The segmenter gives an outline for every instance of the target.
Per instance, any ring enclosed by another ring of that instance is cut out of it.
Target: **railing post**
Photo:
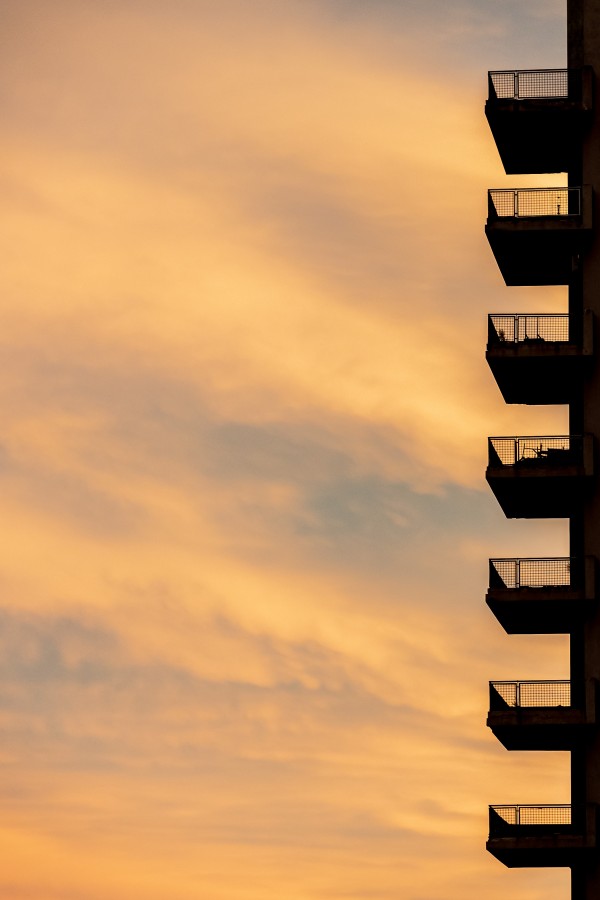
[[[515,99],[519,99],[519,75],[518,71],[515,71],[514,76],[514,85],[513,89],[514,93],[514,97]]]
[[[519,201],[518,197],[519,195],[519,191],[515,189],[513,192],[513,217],[519,217]]]
[[[515,705],[518,709],[521,706],[520,699],[521,692],[520,691],[521,682],[517,681],[516,683],[515,681]]]
[[[593,452],[594,451],[593,444],[593,439],[591,435],[587,434],[579,437],[579,442],[581,457],[581,463],[583,464],[584,472],[587,474],[593,474],[594,465]]]
[[[567,213],[571,215],[581,215],[581,190],[578,188],[567,189]]]
[[[595,596],[596,586],[596,561],[595,557],[587,556],[584,560],[582,581],[581,588],[584,592],[584,597],[586,598]]]
[[[520,588],[520,558],[515,561],[515,588],[518,589]]]

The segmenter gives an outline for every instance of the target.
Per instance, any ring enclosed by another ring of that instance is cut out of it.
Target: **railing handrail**
[[[516,563],[529,562],[566,562],[579,561],[583,557],[572,557],[566,556],[564,557],[539,557],[525,558],[521,557],[517,558],[512,557],[506,558],[501,558],[497,557],[488,559],[490,563],[501,562],[507,563],[512,562]]]
[[[574,191],[581,192],[583,186],[579,185],[574,186],[566,185],[556,185],[552,186],[532,187],[504,188],[489,188],[488,192],[512,194],[525,193],[561,191]]]
[[[489,809],[521,809],[525,808],[530,809],[552,809],[556,808],[563,809],[573,809],[575,804],[565,803],[562,804],[558,803],[547,804],[549,803],[530,803],[526,804],[520,803],[517,804],[513,803],[504,803],[500,804],[489,804]]]
[[[549,73],[572,72],[581,71],[576,67],[558,67],[556,68],[545,68],[523,69],[492,70],[488,70],[488,75],[501,74],[513,74],[536,73]]]
[[[501,313],[488,313],[489,318],[498,318],[498,317],[519,319],[526,318],[562,318],[569,319],[569,313],[521,313],[503,312]]]
[[[570,679],[540,679],[516,680],[492,680],[488,683],[491,685],[542,685],[567,684],[571,684]]]
[[[581,434],[553,435],[496,435],[487,437],[489,441],[496,440],[510,440],[514,441],[533,440],[571,440],[571,441],[583,439],[584,435]]]
[[[502,810],[513,810],[518,813],[524,810],[538,810],[542,811],[553,810],[568,810],[572,813],[579,809],[579,805],[566,803],[564,804],[555,803],[551,804],[545,803],[503,803],[499,804],[489,804],[489,810],[495,812]],[[569,824],[559,822],[553,824]],[[520,824],[517,820],[517,825]]]

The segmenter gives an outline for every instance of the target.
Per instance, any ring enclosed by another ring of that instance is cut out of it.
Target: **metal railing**
[[[579,561],[572,558],[559,558],[537,559],[489,559],[489,589],[497,589],[518,590],[523,588],[552,589],[577,587],[581,579]]]
[[[557,69],[548,69],[544,70],[526,70],[494,71],[488,73],[490,89],[490,96],[494,96],[498,99],[553,99],[568,98],[574,77],[580,76],[579,70]]]
[[[499,189],[489,189],[488,194],[488,214],[490,218],[519,218],[581,216],[581,187],[549,187],[547,188]]]
[[[488,319],[488,343],[492,344],[515,343],[563,342],[569,342],[569,314],[489,314]]]
[[[536,708],[571,707],[571,683],[567,680],[554,681],[494,681],[489,683],[490,691],[490,710],[501,709],[506,707],[521,708]]]
[[[494,805],[489,807],[490,817],[490,837],[501,836],[507,826],[511,826],[524,829],[542,826],[544,830],[550,826],[557,826],[559,830],[563,828],[570,829],[573,823],[573,809],[570,804],[540,805]]]
[[[488,437],[488,455],[490,467],[506,466],[533,467],[560,467],[578,465],[583,463],[583,436],[566,435],[562,436],[496,437]]]

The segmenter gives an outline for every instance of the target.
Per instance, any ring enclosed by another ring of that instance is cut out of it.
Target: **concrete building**
[[[490,72],[486,115],[507,174],[568,172],[568,187],[489,191],[486,234],[506,285],[567,285],[569,309],[560,315],[490,315],[486,358],[506,403],[569,404],[569,435],[490,437],[487,480],[507,518],[568,517],[571,549],[566,559],[491,559],[487,604],[508,634],[563,633],[570,635],[570,681],[490,682],[489,727],[508,750],[569,750],[571,761],[571,803],[528,805],[491,806],[487,849],[507,867],[566,866],[572,870],[572,900],[600,900],[600,842],[597,836],[600,801],[600,613],[597,571],[600,549],[600,359],[596,359],[600,310],[600,121],[597,82],[600,69],[600,0],[567,0],[568,66],[566,70]]]

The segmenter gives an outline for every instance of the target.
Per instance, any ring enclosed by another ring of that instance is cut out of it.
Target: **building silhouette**
[[[597,836],[600,801],[600,587],[596,570],[600,556],[600,458],[600,360],[596,358],[600,301],[600,112],[593,96],[600,67],[600,0],[567,0],[568,69],[490,72],[486,115],[507,174],[568,173],[568,187],[489,191],[486,234],[506,285],[568,285],[568,312],[558,315],[489,315],[486,358],[506,403],[569,405],[569,435],[489,437],[486,478],[507,518],[568,518],[571,549],[567,558],[490,560],[487,604],[508,634],[564,633],[570,635],[570,680],[491,682],[488,725],[507,750],[569,750],[571,762],[571,804],[550,804],[551,796],[538,805],[512,804],[490,806],[488,850],[508,867],[570,867],[572,900],[600,900],[600,841]]]

